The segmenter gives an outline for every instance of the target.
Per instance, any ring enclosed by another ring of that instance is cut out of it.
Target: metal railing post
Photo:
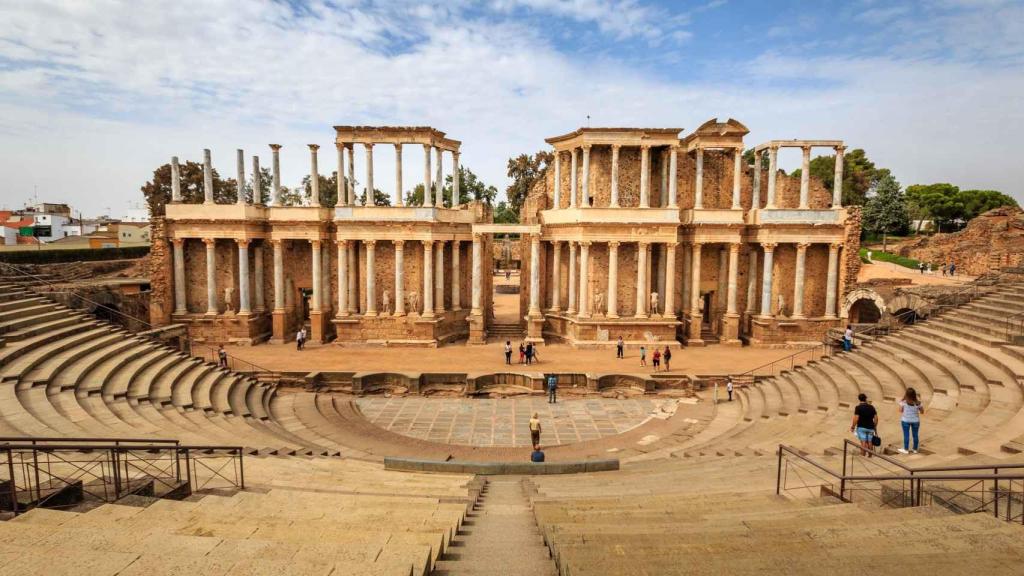
[[[17,487],[16,486],[15,469],[13,459],[13,451],[10,449],[7,450],[8,468],[8,472],[10,477],[10,491],[12,506],[12,511],[14,515],[18,514]]]
[[[240,478],[241,489],[245,490],[244,467],[244,455],[242,449],[238,449],[237,453],[239,462]]]
[[[33,448],[32,452],[33,454],[33,466],[35,479],[37,498],[36,496],[37,502],[42,499],[41,492],[41,486],[39,474],[38,451],[37,449]],[[51,482],[52,485],[52,479]]]
[[[781,492],[782,458],[783,450],[781,444],[778,449],[777,475],[776,494],[780,496]]]

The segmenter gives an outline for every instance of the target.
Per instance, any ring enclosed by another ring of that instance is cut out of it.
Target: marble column
[[[173,156],[171,160],[171,184],[172,188],[171,203],[178,203],[182,201],[182,198],[180,184],[180,174],[179,161],[177,156]]]
[[[346,186],[348,190],[348,205],[352,206],[356,205],[355,182],[354,159],[354,143],[346,143],[347,155],[347,172],[348,178]],[[350,298],[349,302],[350,306],[354,306],[354,299]],[[354,270],[352,261],[350,259],[350,270]]]
[[[461,304],[461,287],[460,250],[461,242],[457,240],[452,241],[451,256],[451,307],[452,311],[459,311],[462,309]]]
[[[761,309],[761,315],[768,317],[772,316],[771,307],[773,264],[773,251],[777,244],[771,243],[762,243],[762,248],[764,252],[762,278]]]
[[[479,317],[482,313],[482,277],[483,273],[482,266],[482,238],[480,234],[474,234],[472,245],[472,293],[471,314]]]
[[[338,259],[337,272],[338,288],[336,317],[340,318],[349,316],[347,283],[348,273],[348,262],[349,240],[337,240],[337,261]]]
[[[178,315],[187,313],[186,287],[185,274],[184,249],[184,239],[178,238],[174,238],[171,240],[173,248],[173,266],[175,303],[174,314]]]
[[[435,316],[434,311],[434,274],[433,241],[422,241],[423,251],[423,259],[422,314],[423,317],[432,318]]]
[[[324,312],[329,312],[331,308],[331,301],[332,297],[331,292],[330,250],[330,244],[328,239],[322,242],[321,250],[322,266],[322,285],[321,307]]]
[[[611,146],[611,187],[610,206],[614,208],[619,208],[619,156],[621,146],[617,144]]]
[[[435,147],[436,171],[436,176],[434,184],[435,188],[435,206],[440,207],[445,207],[444,194],[443,163],[443,150],[439,147]]]
[[[838,296],[838,283],[839,251],[841,244],[832,242],[829,246],[829,253],[827,275],[825,315],[828,318],[834,318],[838,315],[836,308]]]
[[[461,186],[460,161],[460,153],[457,151],[452,151],[452,157],[453,169],[452,178],[453,182],[452,191],[452,208],[461,204],[460,188]]]
[[[212,166],[211,151],[208,149],[204,149],[203,169],[204,187],[204,204],[210,205],[215,203],[214,196],[214,190],[212,170]]]
[[[580,248],[579,295],[579,318],[588,318],[591,316],[590,305],[589,265],[589,250],[591,243],[590,241],[584,241],[580,243]]]
[[[647,284],[646,279],[648,264],[647,265],[648,244],[643,242],[637,243],[637,269],[636,290],[635,317],[639,318],[643,318],[647,317],[647,302],[649,298],[649,294],[645,293]]]
[[[799,209],[809,209],[809,189],[810,167],[811,146],[803,146],[802,151],[801,178],[800,183]]]
[[[767,196],[765,208],[770,209],[776,208],[776,192],[777,170],[777,158],[778,146],[772,144],[769,149],[769,164],[767,188]]]
[[[249,240],[237,240],[239,277],[239,308],[238,313],[247,315],[251,313],[250,294],[249,255]]]
[[[691,256],[691,270],[690,279],[691,283],[690,292],[690,310],[692,315],[700,316],[701,312],[700,307],[700,302],[701,298],[700,291],[701,261],[702,243],[692,243]]]
[[[729,247],[723,244],[718,251],[719,257],[718,280],[718,286],[715,301],[715,309],[723,311],[726,309],[726,303],[728,288]]]
[[[578,293],[576,284],[577,274],[577,257],[576,242],[570,241],[567,244],[569,250],[568,273],[568,303],[567,314],[572,315],[577,313],[577,303]]]
[[[674,146],[670,146],[669,155],[669,191],[668,206],[674,208],[678,206],[677,193],[677,168],[678,162],[677,158],[678,154],[678,146],[672,145]]]
[[[685,245],[683,245],[682,254],[682,262],[681,295],[680,310],[684,318],[687,314],[690,303],[691,275],[692,271],[691,258],[691,250]]]
[[[840,208],[842,205],[842,193],[844,162],[844,158],[845,146],[837,146],[835,149],[835,165],[834,174],[833,195],[832,208]]]
[[[358,274],[358,252],[357,241],[353,240],[348,242],[348,256],[347,260],[348,276],[347,280],[348,302],[348,312],[353,315],[359,311],[359,304],[357,278]]]
[[[755,150],[754,159],[752,181],[752,200],[751,209],[754,210],[759,209],[760,205],[761,189],[761,168],[763,156],[763,151]]]
[[[240,149],[237,149],[236,156],[237,169],[236,180],[236,204],[241,205],[246,205],[245,194],[245,168],[244,170],[245,159],[244,150]]]
[[[757,309],[757,276],[758,258],[756,244],[750,244],[748,257],[749,259],[748,266],[747,293],[746,312],[753,314]]]
[[[347,192],[344,155],[345,149],[343,144],[336,144],[337,156],[336,201],[336,206],[347,206]]]
[[[577,156],[576,149],[574,148],[570,151],[571,161],[570,195],[570,208],[577,208]]]
[[[272,179],[271,202],[271,206],[281,206],[281,181],[280,164],[279,151],[282,145],[276,144],[269,144],[272,152]]]
[[[560,269],[561,241],[552,241],[552,262],[551,285],[550,310],[555,313],[559,313],[561,310],[560,296],[561,290],[561,273]]]
[[[649,304],[649,298],[652,292],[653,261],[652,254],[652,244],[648,243],[645,249],[645,260],[646,264],[644,276],[644,282],[645,306],[645,311],[648,315],[652,316],[657,313],[657,306],[652,310]]]
[[[733,184],[732,197],[732,209],[741,209],[741,180],[743,169],[742,159],[743,153],[743,149],[740,147],[733,150],[734,162]]]
[[[694,207],[696,209],[703,209],[703,169],[704,159],[703,148],[697,147],[695,152],[696,158],[695,192]]]
[[[582,207],[587,208],[592,207],[590,193],[590,151],[591,147],[589,144],[583,146],[583,152],[582,167],[583,171],[582,178]]]
[[[402,190],[403,186],[402,163],[402,144],[399,143],[394,144],[395,150],[395,175],[396,179],[395,190],[395,206],[403,206],[403,201]]]
[[[310,308],[310,312],[320,312],[322,308],[322,282],[321,259],[321,242],[318,240],[310,240],[311,250],[312,275],[311,286],[312,294]]]
[[[219,313],[219,308],[217,291],[216,276],[215,243],[215,239],[211,238],[204,238],[203,241],[206,247],[206,263],[207,303],[208,305],[206,314],[211,315],[215,315]]]
[[[804,318],[804,304],[806,257],[808,243],[799,243],[795,246],[797,250],[796,259],[792,313],[792,318]]]
[[[606,298],[607,305],[606,316],[612,319],[620,317],[617,312],[618,272],[618,250],[621,242],[613,241],[608,243],[608,284]]]
[[[310,185],[311,189],[310,198],[310,206],[317,207],[321,206],[320,199],[318,161],[318,153],[319,145],[315,144],[309,144],[310,154]]]
[[[732,315],[738,314],[737,301],[739,255],[742,244],[736,243],[729,244],[728,266],[727,306],[726,309],[727,314]]]
[[[672,319],[676,319],[676,310],[674,301],[675,289],[675,267],[677,243],[671,242],[664,245],[665,275],[663,305],[663,315]]]
[[[394,316],[402,316],[406,315],[405,303],[404,262],[404,240],[392,240],[394,249],[394,264],[395,268],[394,273]]]
[[[659,201],[658,206],[663,207],[667,206],[668,189],[668,171],[667,150],[663,149],[659,157],[660,158],[661,176],[659,194]]]
[[[377,304],[375,266],[375,240],[365,240],[364,243],[366,255],[365,262],[365,276],[364,280],[366,304],[366,311],[365,316],[374,317],[378,315]]]
[[[554,178],[553,187],[554,191],[553,208],[557,209],[561,209],[561,188],[562,190],[561,181],[560,153],[557,149],[553,151]]]
[[[661,243],[657,245],[658,256],[656,278],[656,290],[658,294],[658,310],[651,310],[652,314],[662,310],[664,306],[665,286],[667,270],[666,269],[666,244]]]
[[[528,315],[531,317],[536,318],[541,316],[540,301],[540,270],[541,266],[540,249],[540,238],[539,234],[532,234],[530,238],[530,289]]]
[[[366,168],[366,194],[363,203],[364,206],[371,206],[375,205],[374,185],[373,174],[373,143],[364,143],[365,148]]]
[[[646,145],[641,146],[640,188],[640,208],[646,208],[650,207],[650,147]]]
[[[431,146],[428,144],[424,144],[424,188],[422,204],[424,206],[430,206],[435,205],[433,198],[431,159]]]
[[[273,254],[273,262],[274,312],[283,312],[285,308],[285,296],[283,264],[283,249],[282,240],[272,240]]]
[[[262,177],[260,167],[259,157],[255,154],[252,158],[253,181],[252,188],[252,204],[257,205],[263,205],[264,203],[262,196]]]
[[[444,294],[444,255],[446,242],[438,240],[435,244],[435,260],[434,309],[436,314],[441,314],[445,311]]]

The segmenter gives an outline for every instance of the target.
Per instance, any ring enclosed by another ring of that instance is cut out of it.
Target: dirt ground
[[[914,270],[888,262],[875,261],[872,265],[862,263],[858,277],[859,283],[878,278],[910,278],[914,284],[923,285],[955,285],[964,284],[972,281],[974,277],[959,275],[954,277],[942,276],[939,270],[929,273],[921,274],[920,271]]]

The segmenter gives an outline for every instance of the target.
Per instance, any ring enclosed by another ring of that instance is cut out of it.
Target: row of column
[[[578,149],[582,151],[579,155],[576,148],[569,149],[570,161],[569,207],[575,209],[578,205],[585,208],[591,207],[590,183],[590,152],[592,145],[584,144]],[[668,189],[667,207],[677,207],[677,166],[678,146],[669,146],[666,152],[668,162],[662,162],[662,190]],[[650,208],[650,146],[640,146],[641,155],[640,208]],[[613,144],[611,148],[612,157],[611,166],[611,189],[610,208],[620,208],[619,179],[619,160],[621,145]],[[555,186],[554,195],[554,206],[560,209],[562,196],[561,175],[561,151],[556,149],[554,153]],[[578,163],[582,164],[582,176],[578,175]],[[577,158],[581,155],[581,162]]]
[[[443,149],[424,144],[424,205],[443,207]],[[354,144],[337,143],[337,206],[357,205],[354,181]],[[309,143],[310,155],[310,171],[311,205],[317,207],[321,206],[319,184],[318,155],[319,145]],[[279,152],[282,145],[270,144],[272,156],[272,173],[271,206],[281,206],[280,163]],[[215,204],[211,152],[208,148],[203,150],[204,204]],[[373,204],[374,177],[373,166],[373,143],[364,143],[366,164],[366,186],[367,194],[362,205]],[[395,183],[395,206],[403,206],[402,143],[395,143],[396,162]],[[245,152],[239,148],[237,152],[237,204],[247,205],[245,191]],[[179,158],[175,155],[171,160],[171,202],[182,202]],[[451,151],[453,167],[452,206],[458,205],[460,193],[459,151]],[[262,186],[259,156],[252,156],[252,162],[254,203],[258,203]],[[431,150],[436,158],[436,176],[431,172]]]
[[[733,179],[731,209],[741,209],[741,194],[742,172],[743,167],[742,160],[743,151],[742,147],[732,148],[733,160],[734,164],[733,171]],[[703,191],[704,147],[698,146],[695,150],[695,162],[696,166],[695,183],[694,209],[703,209]]]
[[[769,162],[768,177],[765,208],[770,209],[778,208],[777,204],[776,189],[778,166],[777,157],[780,146],[773,144],[762,150],[755,153],[754,160],[752,207],[756,209],[760,204],[760,193],[761,167],[764,153],[768,152]],[[809,197],[811,146],[802,146],[801,179],[798,209],[810,209]],[[842,204],[842,192],[845,146],[838,146],[834,148],[835,154],[835,161],[832,208],[840,208]]]
[[[239,267],[239,315],[265,311],[265,306],[263,285],[264,279],[262,245],[256,244],[253,249],[255,282],[252,291],[255,297],[255,308],[250,302],[249,247],[251,241],[246,239],[237,239]],[[174,314],[187,314],[184,250],[184,238],[173,238],[172,243],[172,258],[174,281]],[[219,300],[216,281],[216,261],[215,252],[216,240],[212,238],[202,238],[206,248],[207,306],[206,314],[214,315],[219,313]]]

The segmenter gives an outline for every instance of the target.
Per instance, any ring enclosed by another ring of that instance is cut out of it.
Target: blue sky
[[[212,148],[217,170],[231,175],[237,147],[269,164],[269,142],[283,143],[283,183],[293,186],[308,170],[308,142],[321,144],[321,170],[333,169],[332,124],[432,125],[463,141],[463,162],[488,182],[504,188],[507,157],[544,148],[543,138],[585,125],[589,114],[593,125],[696,127],[711,117],[739,119],[751,129],[747,144],[786,138],[840,138],[892,170],[904,185],[947,180],[963,187],[1001,189],[1023,201],[1024,164],[1016,142],[1024,127],[1024,1],[980,0],[803,2],[706,0],[691,2],[643,2],[639,0],[454,0],[437,4],[343,0],[306,2],[112,1],[75,2],[0,0],[0,170],[0,206],[19,207],[37,190],[41,200],[72,202],[86,213],[116,212],[139,200],[138,187],[171,155],[198,160],[204,147]],[[417,184],[420,151],[406,151],[404,189]],[[393,175],[393,152],[375,152],[375,174]],[[374,178],[387,193],[394,188],[393,177]],[[784,168],[796,167],[796,154],[780,159]]]

